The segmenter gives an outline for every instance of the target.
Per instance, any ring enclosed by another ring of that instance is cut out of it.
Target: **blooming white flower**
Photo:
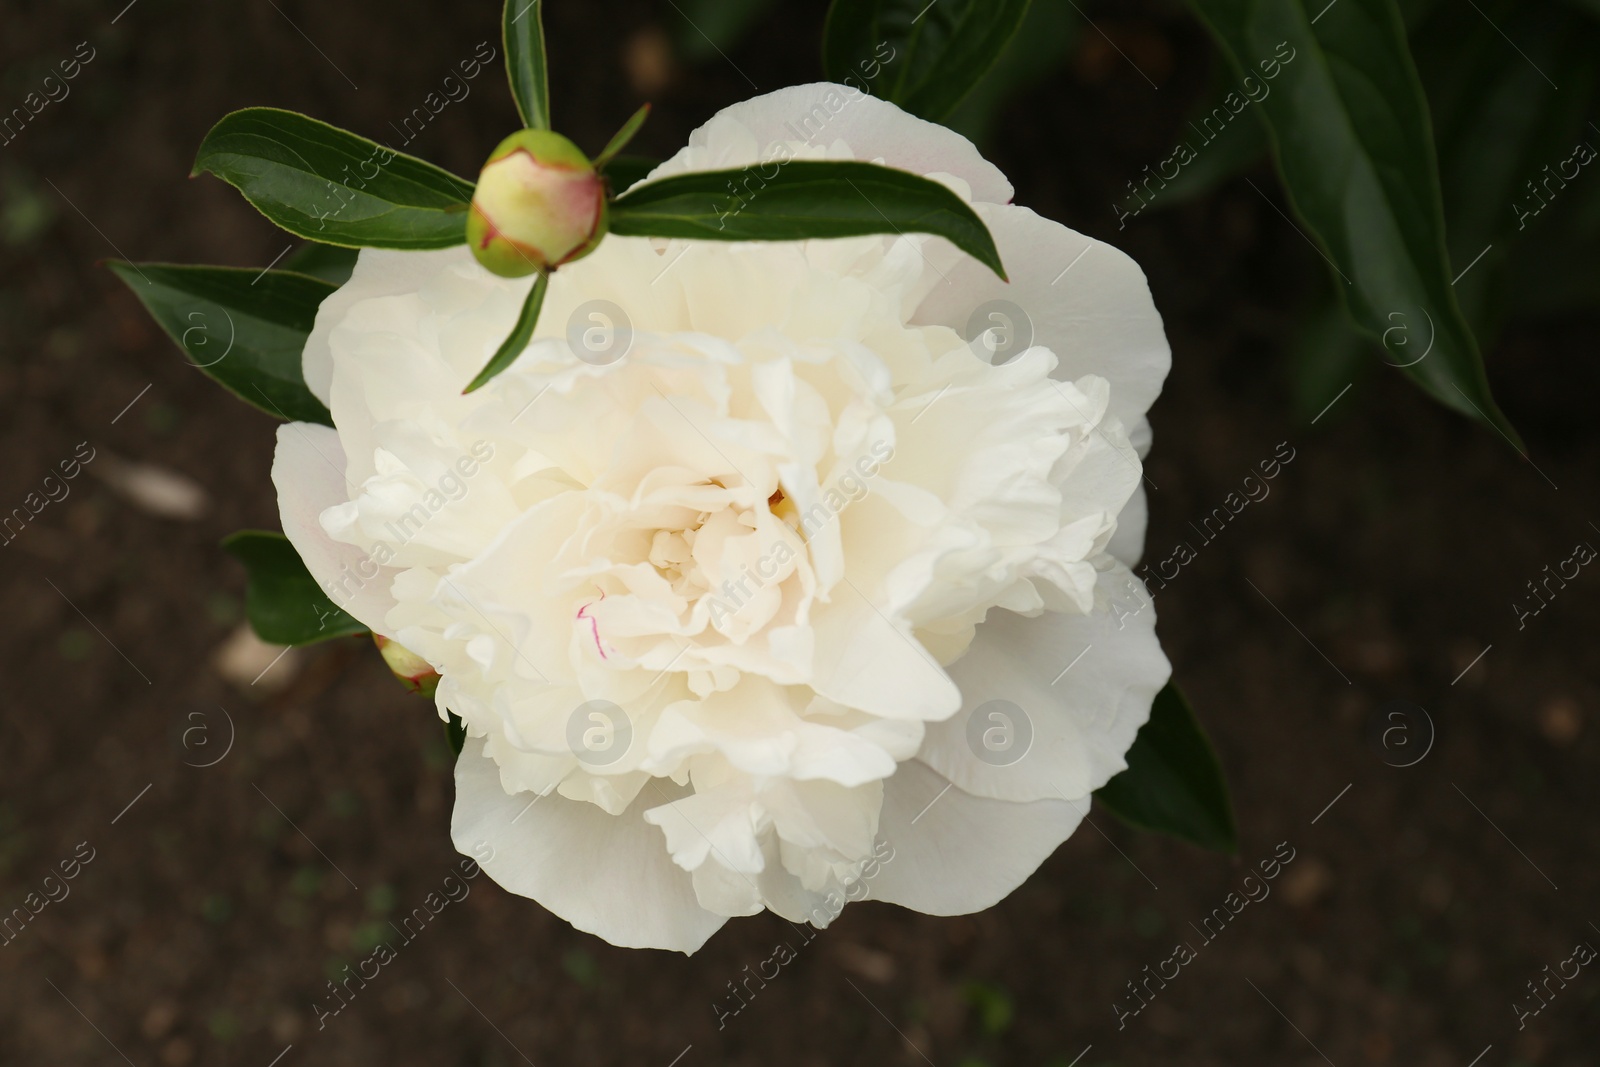
[[[723,110],[654,176],[799,157],[868,159],[933,177],[969,200],[993,233],[1012,280],[1008,285],[943,240],[917,234],[770,244],[607,238],[593,254],[553,274],[533,345],[484,390],[460,392],[510,330],[531,280],[493,277],[462,248],[426,253],[362,252],[351,281],[323,303],[304,356],[305,377],[338,426],[283,426],[273,469],[285,532],[335,602],[438,669],[437,703],[466,722],[452,835],[501,884],[615,944],[694,951],[729,917],[767,910],[822,925],[860,892],[931,914],[960,914],[991,906],[1022,882],[1076,827],[1094,790],[1115,774],[1169,671],[1132,565],[1143,541],[1145,414],[1169,368],[1170,353],[1141,271],[1123,254],[1011,203],[1012,186],[963,137],[836,84],[788,88]],[[1025,310],[1035,344],[1002,362],[962,334],[997,299]],[[998,700],[1030,737],[1023,758],[996,759],[982,743]],[[632,325],[599,360],[581,333],[620,311]]]

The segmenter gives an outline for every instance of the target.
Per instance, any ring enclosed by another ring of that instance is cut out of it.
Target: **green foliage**
[[[248,529],[231,535],[223,541],[223,548],[245,565],[249,576],[245,610],[255,632],[263,640],[272,644],[299,646],[342,636],[368,633],[368,628],[334,605],[313,578],[289,541],[280,533]]]
[[[1181,691],[1171,682],[1156,696],[1148,722],[1141,728],[1126,757],[1128,767],[1093,795],[1120,819],[1138,828],[1166,833],[1208,849],[1233,853],[1237,847],[1237,834],[1225,779],[1214,751]]]
[[[549,282],[549,273],[542,271],[537,273],[510,336],[502,343],[486,365],[463,391],[469,393],[483,386],[508,367],[521,355],[531,341]]]
[[[1072,0],[1032,0],[1020,26],[992,67],[942,120],[944,125],[966,136],[980,146],[985,145],[1001,111],[1023,91],[1065,66],[1082,29],[1083,21]]]
[[[631,141],[648,117],[651,109],[648,103],[638,109],[613,136],[594,160],[595,169],[604,170],[614,157]]]
[[[1219,40],[1237,78],[1256,77],[1260,63],[1282,63],[1272,90],[1255,105],[1269,127],[1274,151],[1290,201],[1332,269],[1343,300],[1358,328],[1379,343],[1401,315],[1409,330],[1429,329],[1432,343],[1427,355],[1401,369],[1439,402],[1488,423],[1513,440],[1516,433],[1494,403],[1472,331],[1458,305],[1452,280],[1457,276],[1446,253],[1442,200],[1429,115],[1395,0],[1343,0],[1318,15],[1316,26],[1299,0],[1191,0]]]
[[[307,389],[302,372],[302,353],[320,302],[336,290],[331,283],[298,273],[219,267],[129,263],[113,260],[107,265],[134,293],[157,322],[197,368],[248,403],[280,419],[333,425],[328,409]]]
[[[508,77],[515,104],[526,128],[540,130],[550,129],[548,70],[542,20],[542,0],[506,0],[502,17],[503,35]]]
[[[252,205],[282,229],[308,240],[349,247],[377,247],[411,250],[449,247],[465,242],[465,223],[474,185],[426,161],[388,149],[366,138],[294,112],[270,108],[250,108],[228,114],[210,130],[199,149],[193,174],[210,173],[237,187]]]
[[[444,725],[447,741],[453,754],[459,756],[463,750],[467,734],[463,720],[452,712],[447,712],[448,718]]]
[[[640,156],[623,154],[611,157],[599,168],[606,179],[613,195],[619,195],[641,180],[662,161]]]
[[[862,161],[779,161],[737,169],[683,174],[657,180],[630,190],[612,204],[610,230],[621,235],[726,240],[790,240],[913,232],[940,235],[1005,277],[992,237],[970,206],[941,184],[908,172]]]
[[[922,0],[833,0],[824,29],[823,64],[828,80],[867,90],[920,116],[937,122],[950,113],[994,65],[1022,23],[1030,0],[943,0],[933,4]]]
[[[284,270],[312,276],[341,287],[352,275],[359,249],[309,242],[292,252],[282,263]]]

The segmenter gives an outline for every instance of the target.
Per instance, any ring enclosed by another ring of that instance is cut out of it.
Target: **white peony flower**
[[[656,176],[797,157],[864,159],[928,175],[968,198],[997,239],[1010,285],[942,240],[918,234],[774,244],[607,238],[593,254],[553,274],[533,345],[482,391],[461,392],[510,330],[531,280],[493,277],[462,248],[426,253],[363,252],[350,282],[323,303],[304,356],[305,377],[339,427],[283,426],[273,471],[285,532],[337,604],[435,666],[438,704],[466,721],[452,836],[500,884],[615,944],[694,951],[729,917],[763,910],[825,926],[846,900],[869,896],[941,916],[988,908],[1018,886],[1076,827],[1094,790],[1115,774],[1169,672],[1142,586],[1130,571],[1145,534],[1140,458],[1149,438],[1145,414],[1169,368],[1169,350],[1142,273],[1125,255],[1011,203],[1012,187],[963,137],[836,84],[788,88],[721,111]],[[1019,334],[981,333],[997,300]]]

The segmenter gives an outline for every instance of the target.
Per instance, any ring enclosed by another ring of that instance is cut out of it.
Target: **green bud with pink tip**
[[[547,130],[524,129],[504,139],[483,166],[467,220],[467,241],[475,258],[487,269],[502,277],[519,277],[561,266],[592,251],[606,233],[608,216],[605,182],[591,161],[568,138]]]
[[[374,640],[386,663],[397,678],[411,691],[430,698],[435,694],[440,678],[430,663],[402,645],[382,635],[374,634]]]

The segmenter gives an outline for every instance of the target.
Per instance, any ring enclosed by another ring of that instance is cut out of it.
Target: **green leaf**
[[[985,225],[967,204],[941,184],[906,171],[857,161],[787,161],[727,170],[680,174],[637,185],[611,204],[610,231],[621,235],[720,240],[793,240],[911,232],[931,233],[945,238],[1005,278],[999,254]]]
[[[431,164],[295,112],[269,108],[250,108],[228,114],[210,130],[200,148],[192,174],[211,173],[238,188],[248,201],[277,226],[308,240],[349,247],[378,247],[409,250],[442,248],[465,243],[465,223],[474,185]]]
[[[220,267],[111,262],[107,265],[128,287],[197,368],[248,403],[280,419],[333,425],[330,412],[307,388],[302,374],[302,353],[320,302],[336,290],[332,284],[301,273]]]
[[[334,605],[315,581],[289,541],[279,532],[247,530],[232,534],[222,542],[223,548],[245,565],[248,575],[246,607],[251,626],[262,640],[278,645],[305,645],[337,637],[368,633],[368,628]]]
[[[631,141],[648,117],[652,106],[647,102],[633,114],[610,140],[593,162],[596,168],[603,171],[615,156]]]
[[[1170,682],[1156,696],[1148,722],[1141,729],[1127,755],[1128,768],[1094,793],[1095,797],[1115,815],[1136,828],[1170,834],[1205,848],[1232,853],[1237,847],[1237,833],[1223,773],[1212,748],[1181,691]]]
[[[467,734],[463,720],[454,713],[447,711],[448,718],[444,725],[447,741],[453,753],[459,756],[463,750]]]
[[[483,386],[507,368],[525,351],[532,339],[549,281],[549,272],[537,273],[510,336],[504,341],[490,360],[463,392],[470,393]]]
[[[351,276],[359,253],[358,249],[309,242],[292,252],[282,263],[282,269],[319,278],[336,286],[342,286]]]
[[[1412,46],[1434,118],[1447,224],[1456,261],[1466,263],[1485,253],[1455,286],[1457,299],[1481,340],[1492,338],[1509,316],[1527,310],[1512,303],[1523,291],[1522,282],[1550,266],[1556,278],[1583,276],[1585,260],[1592,266],[1600,249],[1585,245],[1577,215],[1583,193],[1600,187],[1586,176],[1593,166],[1570,166],[1568,182],[1561,177],[1578,143],[1600,144],[1596,129],[1586,126],[1598,74],[1593,58],[1600,50],[1600,25],[1564,7],[1479,0],[1481,11],[1463,26],[1447,8],[1422,21],[1411,33]],[[1518,51],[1510,50],[1496,26],[1515,36]]]
[[[1074,7],[1074,0],[1033,0],[1020,27],[996,62],[954,109],[941,120],[944,125],[967,137],[981,147],[987,143],[996,123],[1019,95],[1067,65],[1074,53],[1074,45],[1082,29],[1083,18]]]
[[[548,70],[542,20],[541,0],[506,0],[503,12],[503,36],[509,82],[516,106],[526,129],[550,130]]]
[[[1021,24],[1030,3],[1026,0],[833,0],[824,28],[823,64],[828,80],[882,97],[923,118],[937,121],[945,117],[993,66]]]
[[[1474,337],[1458,305],[1452,282],[1466,262],[1453,266],[1447,257],[1439,178],[1428,111],[1394,0],[1343,0],[1318,14],[1315,27],[1300,0],[1191,0],[1220,41],[1243,91],[1270,87],[1252,106],[1266,120],[1290,201],[1334,271],[1343,300],[1358,327],[1376,342],[1400,320],[1418,332],[1430,323],[1433,343],[1428,355],[1402,370],[1440,403],[1485,421],[1514,442],[1515,431],[1495,404]]]
[[[600,168],[611,188],[613,195],[619,195],[647,176],[662,161],[641,156],[627,155],[618,155],[610,159]]]

